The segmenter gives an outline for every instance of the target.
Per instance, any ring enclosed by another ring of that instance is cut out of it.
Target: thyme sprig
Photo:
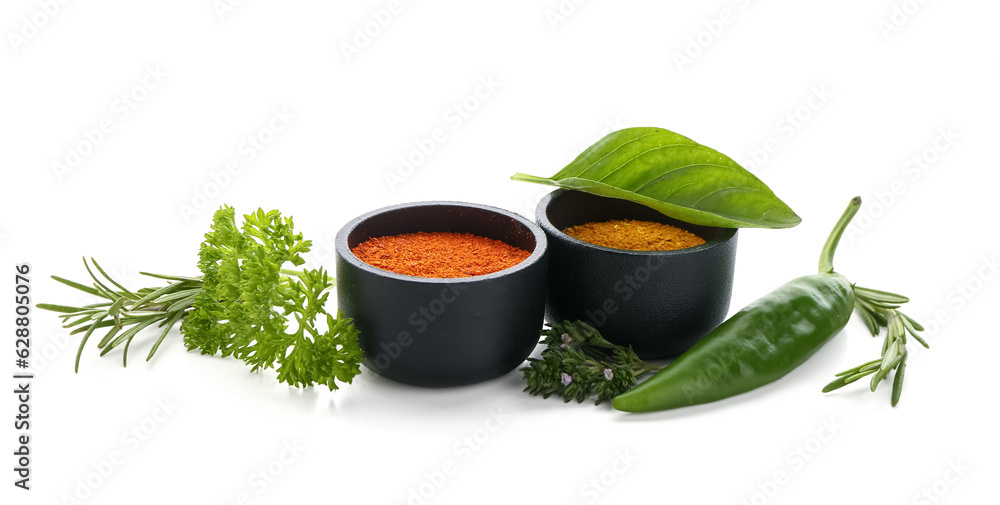
[[[541,343],[547,346],[542,352],[540,358],[528,358],[528,366],[520,368],[528,385],[523,391],[546,398],[555,395],[563,398],[566,403],[572,400],[582,402],[596,395],[595,406],[635,387],[638,379],[661,368],[646,363],[635,354],[632,348],[616,345],[604,339],[596,329],[582,321],[552,324],[541,332]]]
[[[898,310],[902,304],[908,303],[910,298],[897,294],[854,285],[855,308],[862,317],[872,336],[878,336],[882,328],[887,328],[881,353],[882,357],[836,374],[837,378],[823,388],[823,393],[835,390],[871,374],[870,388],[873,393],[882,381],[887,379],[889,373],[895,369],[891,399],[892,406],[896,406],[901,394],[908,352],[906,346],[908,333],[923,346],[929,348],[928,343],[918,334],[925,328],[910,317]]]

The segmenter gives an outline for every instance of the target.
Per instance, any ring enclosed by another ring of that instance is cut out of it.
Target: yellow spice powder
[[[658,222],[630,220],[612,220],[601,222],[592,222],[566,228],[563,232],[572,237],[592,244],[611,248],[640,251],[663,251],[681,249],[697,246],[705,243],[704,239],[686,230]]]

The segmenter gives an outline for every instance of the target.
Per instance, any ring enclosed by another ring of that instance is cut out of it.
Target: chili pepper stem
[[[908,297],[894,293],[851,285],[855,296],[854,308],[863,318],[872,336],[878,335],[882,327],[887,329],[881,352],[882,358],[874,360],[837,374],[837,378],[822,389],[824,393],[838,389],[868,375],[873,375],[869,388],[874,392],[881,381],[886,380],[889,373],[895,370],[891,403],[895,407],[901,394],[907,351],[905,346],[908,333],[926,347],[926,342],[917,334],[923,326],[914,325],[912,320],[897,310],[903,304],[910,302]],[[819,263],[819,273],[834,274],[833,257],[838,244],[847,226],[860,208],[862,198],[854,197],[835,226],[821,252]]]
[[[819,273],[834,273],[833,261],[834,254],[841,238],[847,226],[860,209],[861,203],[861,196],[856,196],[850,202],[848,206],[834,227],[822,249],[819,261]]]

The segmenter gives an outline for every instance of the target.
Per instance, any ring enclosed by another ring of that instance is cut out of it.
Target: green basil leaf
[[[517,173],[511,179],[549,185],[632,201],[655,209],[668,216],[693,224],[721,227],[787,228],[798,224],[802,220],[760,180],[727,156],[678,134],[659,128],[628,128],[611,133],[584,151],[570,164],[549,179]]]

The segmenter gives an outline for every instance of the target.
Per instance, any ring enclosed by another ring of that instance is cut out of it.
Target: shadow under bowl
[[[670,218],[651,208],[624,200],[559,189],[544,197],[536,209],[537,221],[549,239],[549,258],[546,318],[550,322],[582,320],[597,328],[607,340],[622,345],[630,345],[639,356],[646,359],[674,357],[684,352],[723,321],[728,313],[734,274],[738,230],[694,225]],[[615,249],[591,244],[571,237],[562,231],[571,226],[615,219],[654,221],[685,229],[702,237],[707,243],[694,247],[669,251],[638,251]]]
[[[384,377],[410,385],[429,387],[445,387],[471,384],[499,377],[519,366],[534,349],[538,341],[544,313],[547,249],[546,235],[536,225],[518,215],[498,208],[462,202],[414,202],[375,210],[352,220],[338,232],[335,244],[338,306],[355,324],[360,333],[359,342],[366,355],[365,366]],[[350,250],[368,239],[417,232],[444,232],[467,233],[501,241],[530,252],[529,257],[512,267],[486,275],[455,278],[429,278],[404,275],[376,268],[357,258]]]

